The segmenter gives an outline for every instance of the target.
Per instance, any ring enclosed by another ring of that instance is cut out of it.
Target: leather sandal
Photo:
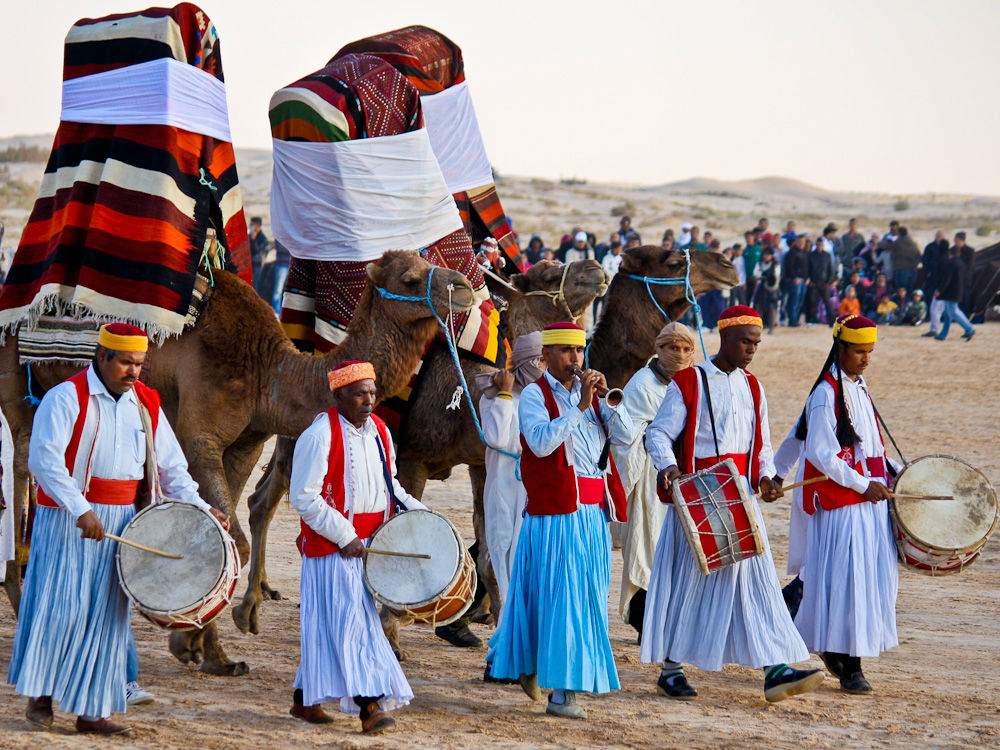
[[[365,709],[368,713],[368,717],[361,720],[363,734],[380,734],[396,726],[395,721],[387,712],[383,711],[377,701],[373,701]]]
[[[305,706],[294,702],[293,705],[289,710],[289,714],[294,717],[312,724],[326,724],[331,723],[335,720],[323,710],[322,705],[318,704],[309,706]]]
[[[110,721],[108,718],[102,718],[95,720],[88,720],[78,716],[76,723],[76,728],[78,732],[102,735],[107,736],[124,734],[132,731],[130,726]]]
[[[37,726],[48,729],[53,725],[53,719],[52,700],[50,696],[42,696],[37,698],[29,698],[28,700],[25,714],[28,721]]]

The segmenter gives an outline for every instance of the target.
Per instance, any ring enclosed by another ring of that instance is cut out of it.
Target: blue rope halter
[[[454,342],[454,334],[438,314],[433,302],[431,294],[433,275],[437,267],[432,265],[428,277],[425,296],[403,296],[388,291],[379,286],[375,286],[376,291],[385,299],[401,301],[422,302],[427,304],[437,322],[444,331],[447,344],[455,367],[479,437],[484,446],[497,452],[516,459],[516,476],[520,480],[520,455],[491,445],[486,439],[482,429],[478,414],[473,403],[468,385],[459,361],[457,348]],[[448,285],[450,309],[450,293],[455,287],[451,284]]]
[[[649,297],[657,309],[664,317],[668,323],[673,321],[655,297],[652,290],[652,286],[674,286],[685,285],[685,298],[691,306],[694,312],[696,325],[704,358],[707,359],[707,353],[703,337],[701,320],[701,308],[693,292],[690,281],[690,270],[691,266],[690,249],[684,251],[686,264],[684,277],[651,277],[632,274],[622,274],[626,277],[639,281],[643,283]],[[589,368],[589,358],[590,342],[585,351],[585,366]]]

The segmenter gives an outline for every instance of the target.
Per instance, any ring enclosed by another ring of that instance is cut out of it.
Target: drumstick
[[[894,499],[913,500],[931,500],[952,501],[956,499],[954,496],[932,496],[900,494],[893,493],[892,496]]]
[[[431,559],[430,555],[418,553],[410,553],[370,548],[365,548],[365,553],[372,553],[384,555],[422,559]]]
[[[820,476],[801,481],[793,484],[781,487],[780,490],[783,494],[786,491],[812,484],[829,479],[824,475],[820,475]]]
[[[183,559],[183,555],[178,555],[169,553],[149,547],[143,545],[106,532],[105,532],[104,536],[120,543],[128,545],[135,548],[171,559]]]

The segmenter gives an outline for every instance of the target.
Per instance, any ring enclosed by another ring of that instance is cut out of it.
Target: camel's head
[[[675,249],[666,250],[658,246],[647,245],[626,250],[623,254],[623,260],[618,272],[653,279],[675,278],[682,280],[685,276],[687,263],[683,252]],[[738,284],[738,277],[734,265],[722,254],[704,251],[692,251],[690,279],[694,295],[699,295],[714,289],[728,289]],[[659,303],[665,307],[685,297],[684,284],[666,285],[654,285],[649,286]]]
[[[378,261],[367,264],[367,275],[372,286],[390,294],[406,298],[405,300],[395,299],[378,294],[377,298],[402,322],[413,321],[433,317],[426,298],[428,293],[428,278],[433,270],[430,288],[430,299],[442,320],[448,315],[450,309],[456,312],[465,312],[475,307],[476,301],[472,285],[464,275],[454,270],[433,266],[414,251],[388,251]]]
[[[609,278],[600,264],[594,260],[577,261],[566,265],[556,262],[543,260],[533,265],[525,272],[514,276],[510,282],[524,295],[512,301],[512,307],[517,303],[524,305],[526,314],[532,316],[535,330],[551,323],[567,320],[568,316],[577,319],[586,311],[596,298],[604,295],[608,288]]]

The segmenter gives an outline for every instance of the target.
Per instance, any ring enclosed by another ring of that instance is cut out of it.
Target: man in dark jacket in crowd
[[[269,250],[269,242],[262,230],[262,217],[256,216],[251,218],[249,235],[254,289],[265,299],[271,301],[271,286],[263,287],[259,284],[262,280],[262,267]]]
[[[781,275],[786,284],[786,299],[785,308],[787,312],[787,322],[789,326],[794,327],[798,326],[806,290],[806,281],[809,277],[808,254],[806,247],[807,235],[801,234],[792,239],[788,251],[783,258]]]
[[[909,234],[907,226],[900,226],[898,230],[898,238],[891,248],[895,284],[898,289],[904,287],[908,290],[914,289],[919,265],[921,261],[921,253],[917,244]]]
[[[822,241],[817,241],[816,245],[808,255],[807,260],[808,273],[806,303],[806,320],[808,325],[819,322],[817,313],[819,304],[823,304],[826,312],[826,322],[832,327],[835,317],[829,296],[829,285],[833,280],[834,276],[833,261],[831,255],[825,251]]]
[[[959,300],[960,306],[967,315],[972,313],[972,295],[974,284],[974,272],[975,250],[970,246],[966,244],[966,233],[962,231],[955,234],[954,246],[958,249],[959,257],[963,265],[965,273],[963,280],[963,287],[962,296]]]
[[[935,295],[939,282],[941,265],[947,258],[949,245],[943,230],[937,230],[934,240],[925,246],[922,257],[922,264],[925,276],[924,286],[926,297],[929,302],[929,312],[930,330],[921,336],[928,337],[937,336],[941,327],[944,302]]]
[[[935,295],[943,301],[944,308],[941,333],[935,338],[940,341],[947,338],[951,322],[955,321],[962,327],[965,332],[962,338],[970,341],[975,332],[971,324],[959,305],[959,301],[962,299],[966,276],[966,270],[961,258],[961,248],[957,243],[949,249],[948,258],[940,265],[939,285]]]

